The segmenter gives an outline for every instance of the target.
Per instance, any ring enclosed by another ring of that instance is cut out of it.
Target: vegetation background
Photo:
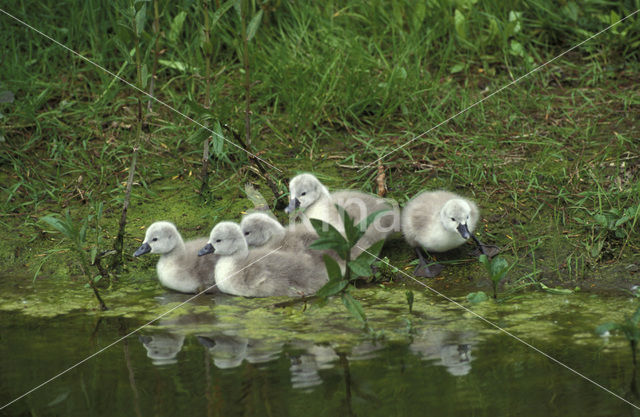
[[[242,190],[251,181],[276,207],[275,194],[286,194],[286,179],[301,171],[314,171],[330,188],[355,188],[377,192],[378,165],[367,165],[409,141],[407,145],[382,159],[389,196],[402,203],[422,189],[448,188],[475,199],[484,213],[478,237],[500,246],[513,268],[511,285],[548,282],[605,288],[636,280],[640,264],[640,242],[637,224],[640,217],[640,129],[637,121],[640,108],[640,17],[636,14],[435,129],[430,129],[640,8],[640,1],[472,1],[468,0],[398,1],[358,0],[301,2],[244,0],[184,1],[22,1],[5,2],[0,13],[0,234],[0,273],[9,280],[65,279],[84,270],[71,260],[78,247],[84,247],[94,266],[102,253],[116,247],[124,205],[130,202],[123,238],[124,256],[106,252],[104,266],[131,280],[150,279],[154,259],[132,261],[131,254],[144,236],[144,227],[161,218],[175,222],[185,237],[205,235],[219,219],[236,219],[252,205]],[[443,286],[483,274],[483,266],[457,251],[444,260],[466,265],[447,269]],[[405,269],[413,259],[412,251],[399,239],[382,250],[395,266]],[[72,228],[64,240],[43,217],[66,212]],[[44,33],[97,64],[87,62],[45,37]],[[257,162],[235,146],[248,147],[266,163]],[[10,17],[7,12],[34,27],[40,34]]]

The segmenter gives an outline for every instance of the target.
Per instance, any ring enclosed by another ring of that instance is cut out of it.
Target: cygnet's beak
[[[292,198],[294,199],[291,199],[289,204],[285,209],[285,213],[290,214],[294,211],[300,207],[300,201],[296,198]]]
[[[198,256],[202,256],[207,254],[214,253],[215,251],[215,249],[211,243],[206,244],[203,248],[199,250],[198,255]]]
[[[133,256],[136,257],[140,256],[147,253],[151,251],[151,247],[148,243],[144,243],[134,252]]]
[[[457,228],[458,231],[463,238],[464,239],[468,239],[471,235],[466,224],[467,223],[460,223],[458,227]]]

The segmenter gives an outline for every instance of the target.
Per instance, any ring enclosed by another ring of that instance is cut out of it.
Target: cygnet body
[[[270,249],[274,249],[278,248],[281,252],[291,252],[305,255],[308,254],[315,258],[316,266],[324,269],[323,255],[327,254],[334,258],[342,269],[344,269],[344,260],[339,257],[333,250],[320,250],[310,249],[309,247],[314,241],[318,239],[318,235],[310,225],[303,223],[295,223],[285,227],[280,224],[275,218],[268,214],[260,212],[256,212],[245,215],[242,219],[240,225],[244,236],[250,249],[255,248]]]
[[[162,255],[157,264],[157,272],[160,283],[166,288],[185,293],[196,293],[204,290],[214,285],[215,266],[219,256],[213,256],[202,258],[197,255],[198,250],[207,243],[207,238],[201,238],[184,242],[175,225],[165,221],[154,222],[147,230],[143,243],[133,255],[137,257],[149,253]],[[208,292],[216,292],[215,288],[211,288]]]
[[[319,268],[314,258],[309,253],[287,252],[279,250],[258,248],[250,251],[241,229],[237,223],[229,222],[221,222],[215,226],[211,232],[208,243],[200,250],[199,255],[203,256],[213,252],[220,256],[216,266],[216,282],[219,290],[228,294],[251,297],[285,296],[306,296],[314,293],[326,283],[328,279],[325,268]]]
[[[421,260],[421,264],[416,270],[416,275],[427,276],[432,276],[429,272],[420,249],[422,248],[430,252],[445,252],[461,245],[472,236],[479,218],[479,211],[475,203],[454,193],[446,191],[426,191],[418,194],[407,203],[402,213],[401,221],[403,233],[406,241],[415,248],[417,253]]]
[[[343,221],[335,205],[343,207],[348,215],[357,223],[376,211],[387,210],[387,212],[381,213],[368,228],[363,236],[357,244],[353,255],[357,256],[362,250],[367,248],[377,241],[385,239],[392,233],[400,231],[400,212],[397,206],[384,199],[374,195],[354,190],[343,190],[330,193],[326,187],[312,174],[305,173],[294,177],[290,183],[290,203],[286,210],[289,214],[296,209],[301,209],[305,217],[319,219],[334,226],[339,232],[344,232]]]

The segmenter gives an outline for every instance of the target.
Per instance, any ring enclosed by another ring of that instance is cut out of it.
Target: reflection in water
[[[327,369],[331,369],[339,358],[334,349],[329,346],[324,346],[311,344],[310,346],[306,346],[306,350],[302,353],[298,354],[291,354],[290,357],[291,364],[289,369],[291,374],[291,383],[293,388],[300,389],[307,389],[321,384],[322,380],[318,372],[320,370]]]
[[[472,339],[476,334],[472,332],[453,332],[426,330],[416,335],[410,345],[410,351],[426,360],[435,360],[437,365],[444,366],[449,373],[454,376],[460,376],[467,375],[471,370],[471,362],[473,359],[471,355]]]
[[[167,332],[165,333],[155,333],[151,335],[140,335],[139,339],[143,344],[147,352],[147,356],[151,359],[154,365],[167,365],[177,363],[176,355],[182,350],[182,348],[185,337],[186,336]]]

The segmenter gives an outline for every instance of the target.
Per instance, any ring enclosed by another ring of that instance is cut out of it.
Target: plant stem
[[[251,144],[250,110],[250,82],[248,42],[246,26],[246,17],[248,6],[247,2],[244,1],[241,16],[242,35],[243,47],[243,64],[245,73],[244,76],[245,100],[245,137],[246,143],[249,147]]]
[[[154,92],[156,72],[157,72],[157,66],[160,52],[158,43],[159,37],[159,21],[158,0],[153,0],[154,11],[154,15],[153,30],[155,39],[154,42],[154,57],[151,76],[150,78],[149,95],[153,96]],[[149,114],[152,110],[152,106],[153,100],[148,100],[147,111]]]
[[[137,114],[136,135],[132,153],[130,168],[126,186],[122,212],[119,224],[119,229],[114,246],[116,253],[112,267],[117,273],[121,270],[122,264],[124,241],[124,237],[126,224],[127,212],[130,200],[131,190],[135,172],[140,140],[142,133],[142,117],[143,111],[142,98],[140,93],[137,94]],[[135,15],[133,24],[135,36],[135,46],[136,68],[138,85],[142,88],[141,54],[140,51],[140,44],[139,37],[136,30]]]
[[[209,52],[210,44],[210,21],[208,9],[208,0],[202,0],[202,6],[204,17],[204,33],[203,46],[205,65],[205,100],[204,107],[208,109],[210,108],[210,85],[211,57]],[[201,176],[201,180],[200,197],[205,196],[208,191],[208,174],[209,158],[210,136],[208,136],[204,139],[203,148]]]

